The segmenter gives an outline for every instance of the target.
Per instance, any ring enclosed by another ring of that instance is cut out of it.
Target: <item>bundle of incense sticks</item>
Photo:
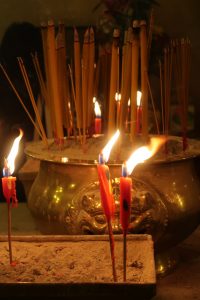
[[[164,57],[163,62],[159,61],[160,75],[161,99],[162,117],[162,121],[163,133],[166,137],[167,138],[169,134],[170,116],[170,109],[171,91],[172,85],[171,87],[172,75],[172,52],[170,47],[166,47],[164,50]],[[166,142],[165,146],[165,150],[166,154],[168,153],[167,144]]]
[[[64,136],[77,138],[84,145],[87,141],[87,137],[95,133],[95,119],[93,97],[100,103],[103,133],[110,135],[119,127],[121,133],[128,133],[133,144],[138,136],[142,138],[145,143],[148,139],[149,129],[148,111],[151,105],[154,112],[157,131],[159,134],[159,125],[156,116],[156,110],[150,85],[148,70],[148,56],[149,58],[152,37],[153,15],[151,15],[148,28],[145,20],[134,20],[132,26],[124,32],[120,32],[118,28],[114,30],[112,43],[95,45],[95,33],[92,27],[87,28],[81,38],[78,30],[74,27],[73,57],[68,59],[65,25],[61,22],[56,26],[52,20],[41,26],[41,32],[43,44],[45,75],[41,70],[37,54],[33,53],[32,57],[41,91],[40,97],[44,101],[47,136],[44,130],[39,109],[39,102],[33,98],[30,82],[22,59],[17,59],[36,115],[36,120],[30,118],[42,140],[47,144],[47,137],[54,137],[58,144],[62,147]],[[177,92],[181,110],[181,120],[184,139],[184,148],[186,148],[186,140],[187,122],[186,118],[188,98],[188,83],[190,60],[190,44],[188,40],[172,41],[170,46],[164,49],[164,58],[160,65],[163,132],[165,136],[169,134],[170,117],[169,113],[170,109],[171,81],[174,67],[176,85],[182,87]],[[1,65],[3,71],[17,97],[29,116],[24,103],[10,79],[3,66]],[[141,129],[139,134],[137,128],[138,114],[137,93],[139,89],[141,91],[140,118]],[[119,43],[124,36],[123,46]],[[147,101],[150,94],[151,102]],[[116,100],[116,94],[121,96]]]
[[[171,98],[172,88],[176,91],[176,95],[178,100],[180,109],[179,111],[181,127],[183,144],[183,150],[185,151],[187,148],[187,116],[188,108],[189,86],[189,78],[191,58],[191,45],[189,39],[184,39],[180,39],[172,40],[169,46],[164,49],[164,55],[163,62],[159,61],[160,72],[160,76],[161,98],[162,107],[163,133],[167,136],[169,135],[170,125],[170,112]],[[167,154],[167,142],[165,145]],[[174,80],[172,80],[172,75],[174,75]]]
[[[187,139],[187,117],[188,109],[189,87],[189,79],[191,59],[191,44],[189,39],[187,38],[183,38],[181,39],[177,39],[172,41],[172,47],[173,55],[175,80],[177,97],[179,102],[180,110],[180,117],[182,132],[183,148],[184,152],[186,150],[188,146]]]

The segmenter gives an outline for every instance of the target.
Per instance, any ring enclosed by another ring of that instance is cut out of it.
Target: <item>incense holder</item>
[[[121,235],[115,236],[117,282],[113,281],[109,244],[109,239],[107,235],[95,236],[42,236],[13,236],[13,255],[17,263],[15,268],[11,268],[8,262],[7,241],[5,236],[0,236],[1,273],[0,274],[0,298],[10,298],[33,299],[39,297],[58,299],[78,299],[82,298],[91,299],[97,298],[98,299],[114,296],[118,299],[126,293],[126,299],[132,299],[133,295],[138,299],[150,299],[156,294],[156,282],[153,245],[151,236],[145,235],[129,235],[127,239],[127,245],[129,250],[127,256],[127,281],[123,283],[123,263],[122,259],[123,247],[123,239]]]
[[[187,151],[182,152],[182,140],[178,137],[171,137],[168,143],[168,154],[162,149],[149,161],[136,167],[132,175],[133,180],[131,215],[129,233],[144,233],[152,235],[156,252],[160,253],[167,250],[176,245],[192,233],[199,223],[200,219],[200,179],[199,166],[200,142],[195,140],[188,140],[189,146]],[[40,142],[33,142],[26,148],[26,155],[40,160],[40,169],[30,191],[28,199],[28,205],[42,234],[66,234],[70,235],[83,234],[93,234],[97,235],[107,233],[106,221],[101,206],[97,168],[98,153],[102,148],[101,139],[95,141],[93,148],[83,151],[78,143],[77,148],[69,145],[63,151],[54,149],[45,150]],[[128,157],[130,150],[125,142],[120,152],[117,146],[113,150],[109,164],[116,207],[113,223],[113,233],[122,233],[119,219],[119,179],[121,172],[121,162]]]

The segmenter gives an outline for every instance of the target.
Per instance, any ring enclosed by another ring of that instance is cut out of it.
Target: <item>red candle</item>
[[[2,180],[2,184],[3,194],[6,200],[7,204],[11,205],[10,204],[11,199],[12,201],[12,207],[17,207],[18,203],[18,201],[16,195],[16,177],[10,176],[6,177],[3,177]]]
[[[111,149],[118,138],[120,133],[119,134],[119,130],[117,130],[117,131],[110,140],[104,148],[99,156],[99,163],[97,166],[99,181],[101,200],[102,206],[106,219],[108,227],[109,239],[110,245],[110,249],[112,262],[112,266],[113,278],[116,283],[117,279],[115,263],[114,244],[114,241],[112,229],[112,225],[111,221],[114,214],[114,209],[115,207],[114,202],[114,198],[112,192],[112,188],[110,178],[109,167],[104,164],[108,161]]]
[[[95,101],[95,134],[101,134],[101,126],[102,122],[101,117],[101,110],[99,105],[97,101]]]
[[[122,226],[123,232],[125,232],[126,233],[128,229],[130,217],[131,203],[131,195],[132,183],[132,179],[129,177],[127,175],[126,165],[124,164],[123,163],[122,170],[122,177],[120,177],[120,221]]]
[[[16,181],[16,177],[11,176],[14,171],[14,163],[17,153],[18,153],[19,143],[23,135],[23,133],[21,129],[19,135],[15,140],[12,147],[7,159],[5,159],[5,166],[4,164],[2,183],[3,194],[6,200],[8,209],[8,238],[9,250],[10,264],[14,266],[15,264],[12,259],[12,255],[11,236],[11,207],[10,205],[12,200],[12,207],[17,207],[18,201],[17,202],[16,191],[16,184],[15,186]]]

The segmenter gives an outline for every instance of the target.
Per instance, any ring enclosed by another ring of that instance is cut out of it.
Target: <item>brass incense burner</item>
[[[130,233],[144,233],[151,234],[153,238],[156,252],[163,253],[177,244],[191,234],[198,225],[200,220],[200,203],[199,164],[200,142],[193,140],[188,141],[192,146],[192,150],[179,154],[173,154],[165,158],[156,158],[145,163],[138,165],[132,175],[133,182]],[[28,205],[37,222],[42,234],[67,234],[71,235],[82,234],[92,234],[96,235],[106,233],[107,229],[104,215],[101,206],[98,177],[96,166],[97,161],[84,160],[78,159],[70,159],[62,155],[62,153],[56,154],[52,151],[48,152],[37,150],[33,142],[26,150],[27,155],[35,158],[40,159],[40,170],[31,188],[28,200]],[[116,207],[115,216],[113,223],[113,229],[116,234],[121,232],[119,217],[119,179],[121,172],[121,163],[112,162],[109,164],[112,181]],[[175,139],[180,142],[179,138]]]

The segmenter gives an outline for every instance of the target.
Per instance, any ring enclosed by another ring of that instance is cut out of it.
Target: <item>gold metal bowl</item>
[[[200,180],[199,164],[200,142],[195,140],[189,140],[190,147],[188,151],[184,153],[176,153],[166,157],[158,157],[146,163],[137,166],[132,176],[133,182],[130,233],[144,233],[151,234],[155,244],[155,250],[159,252],[165,251],[171,247],[177,244],[191,234],[198,225],[200,218]],[[40,160],[40,167],[39,172],[31,188],[28,199],[28,205],[37,222],[42,234],[103,234],[107,231],[105,219],[101,206],[96,160],[78,159],[71,159],[65,156],[62,151],[58,151],[44,150],[40,144],[32,142],[26,149],[26,154]],[[113,229],[116,234],[122,231],[119,222],[119,179],[121,172],[121,164],[115,161],[109,164],[112,181],[116,207],[115,217],[113,223]],[[174,137],[175,140],[181,143],[180,139]]]

